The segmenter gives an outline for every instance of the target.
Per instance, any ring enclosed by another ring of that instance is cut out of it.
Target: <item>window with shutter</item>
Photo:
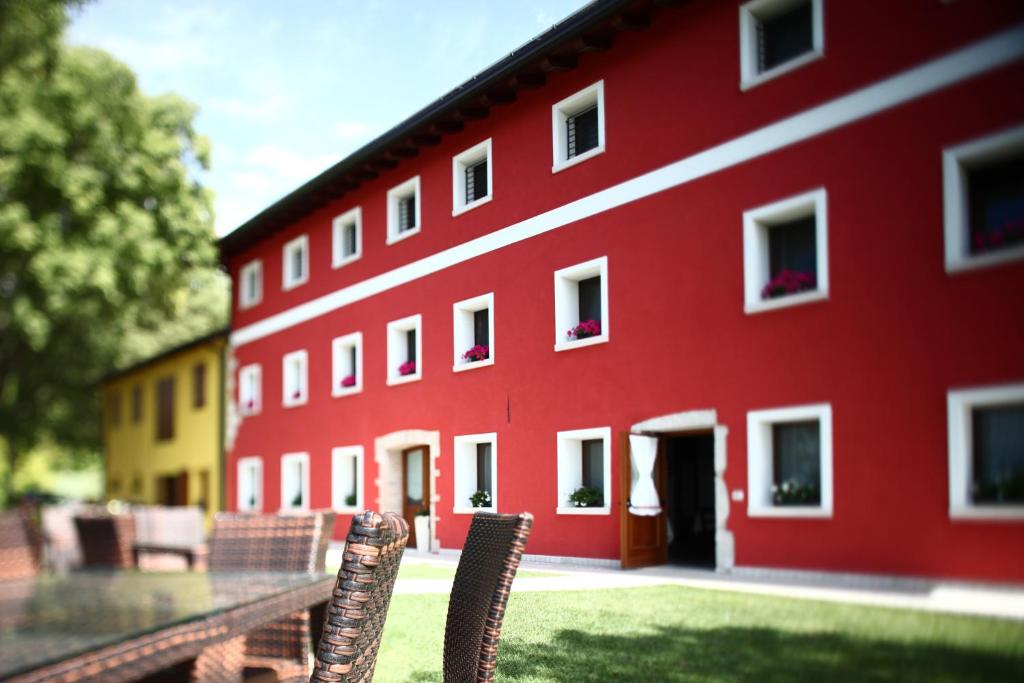
[[[566,119],[567,135],[567,155],[570,159],[597,147],[599,143],[598,138],[598,110],[596,105]]]
[[[483,160],[465,169],[466,179],[466,191],[465,202],[469,204],[488,195],[488,174],[487,161]]]
[[[492,485],[491,459],[492,447],[490,442],[476,443],[476,490],[493,494]]]
[[[475,345],[490,347],[489,330],[489,309],[484,308],[473,313],[474,325],[474,341]]]
[[[415,195],[403,197],[398,200],[398,228],[399,232],[405,232],[415,227]]]
[[[167,377],[159,381],[157,385],[157,432],[156,437],[159,441],[174,439],[174,390],[175,382],[173,377]]]
[[[579,317],[579,322],[584,322],[590,320],[601,323],[601,279],[599,275],[581,280],[577,283],[578,295]]]
[[[198,363],[193,368],[193,408],[200,408],[204,407],[206,403],[206,363]]]
[[[813,50],[813,16],[812,3],[808,1],[775,14],[759,19],[757,25],[758,71],[765,72]]]

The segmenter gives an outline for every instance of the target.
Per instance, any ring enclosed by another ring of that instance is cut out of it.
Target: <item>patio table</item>
[[[132,570],[77,572],[65,575],[46,575],[0,583],[0,680],[22,683],[41,681],[127,681],[171,668],[182,667],[184,672],[199,661],[225,671],[203,672],[202,679],[240,680],[244,633],[301,609],[315,609],[314,632],[321,628],[324,605],[333,592],[335,577],[326,574],[277,572],[139,572]]]

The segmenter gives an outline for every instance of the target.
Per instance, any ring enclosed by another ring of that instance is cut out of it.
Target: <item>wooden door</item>
[[[402,459],[403,517],[409,526],[410,532],[407,546],[414,547],[416,543],[415,524],[416,513],[429,508],[429,462],[427,448],[422,446],[409,449],[402,453]]]
[[[620,503],[620,555],[623,568],[632,568],[667,563],[666,517],[664,512],[652,517],[637,516],[629,513],[628,508],[631,484],[631,453],[628,433],[623,433],[621,438],[620,477],[621,488]],[[665,463],[664,439],[659,441],[658,455],[655,467],[655,482],[660,497],[664,500]]]

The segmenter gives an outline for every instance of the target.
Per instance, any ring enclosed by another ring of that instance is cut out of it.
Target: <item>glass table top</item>
[[[58,575],[41,575],[33,579],[0,582],[0,679],[179,624],[213,615],[333,578],[327,575],[306,573],[89,571]]]

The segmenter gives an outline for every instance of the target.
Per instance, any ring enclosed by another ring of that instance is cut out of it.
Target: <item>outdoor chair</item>
[[[499,638],[511,586],[532,527],[533,517],[530,513],[512,514],[495,514],[478,512],[473,517],[457,569],[450,598],[445,633],[443,664],[444,682],[449,683],[468,683],[494,680]]]
[[[221,513],[216,515],[210,541],[208,565],[210,571],[240,571],[324,572],[327,546],[333,531],[336,514],[328,511],[317,511],[309,514],[270,515]],[[307,681],[309,676],[308,654],[311,635],[309,613],[301,609],[282,619],[255,630],[246,636],[245,663],[246,668],[271,669],[280,681]]]
[[[378,514],[372,511],[366,511],[353,517],[332,599],[328,609],[315,659],[311,683],[371,681],[385,621],[399,566],[410,532],[405,521],[395,513]]]
[[[82,556],[82,564],[86,567],[129,568],[135,566],[132,549],[135,537],[134,517],[128,514],[112,515],[104,513],[74,516],[74,520]]]
[[[29,521],[21,510],[13,510],[6,512],[0,513],[0,580],[6,580],[32,577],[38,572],[38,557],[32,541],[33,537],[28,525]]]

